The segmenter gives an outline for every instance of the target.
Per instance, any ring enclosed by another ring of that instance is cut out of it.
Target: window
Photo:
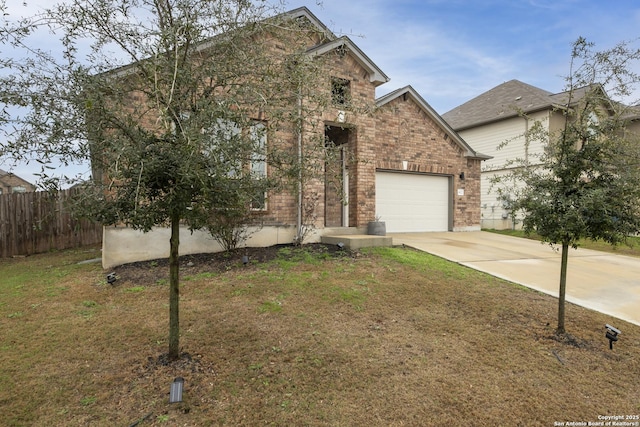
[[[251,174],[254,178],[261,179],[266,177],[266,131],[264,123],[257,123],[250,128],[250,137],[255,145],[255,150],[252,156],[250,167]]]
[[[595,136],[598,132],[598,128],[600,124],[600,121],[598,115],[594,112],[590,112],[587,121],[587,131],[589,135],[589,137],[591,137]]]
[[[254,142],[255,147],[250,164],[250,173],[252,178],[256,180],[264,180],[267,176],[266,147],[266,128],[264,124],[265,123],[257,122],[250,128],[250,139]],[[266,210],[266,192],[262,190],[258,190],[251,202],[251,209],[256,210]]]
[[[15,186],[13,187],[12,188],[12,193],[25,193],[26,191],[26,187],[22,186]]]
[[[345,106],[349,104],[350,100],[350,81],[346,79],[339,78],[333,77],[331,83],[332,97],[332,101],[334,105],[339,106]]]
[[[212,160],[224,170],[227,177],[232,178],[237,178],[248,173],[250,178],[256,181],[256,187],[267,181],[259,182],[267,177],[267,167],[266,146],[267,142],[266,127],[264,123],[256,121],[251,124],[248,129],[243,130],[238,124],[228,120],[218,119],[215,124],[202,131],[212,136],[209,140],[209,145],[205,150]],[[266,210],[266,192],[261,188],[251,200],[250,205],[251,210]],[[246,152],[236,151],[247,149],[247,136],[251,143],[251,155],[246,157]],[[234,164],[225,159],[236,159],[245,158],[248,162],[239,160]],[[245,143],[241,142],[244,138]]]
[[[241,129],[237,124],[229,120],[223,119],[218,119],[209,128],[203,129],[203,133],[207,134],[208,146],[204,147],[204,152],[217,164],[216,168],[219,170],[227,169],[224,174],[229,177],[234,177],[239,176],[242,172],[243,167],[241,162],[229,162],[228,159],[237,159],[241,156],[235,151],[240,145]]]

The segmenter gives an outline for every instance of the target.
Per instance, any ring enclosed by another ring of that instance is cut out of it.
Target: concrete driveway
[[[398,233],[390,234],[395,245],[404,244],[461,264],[554,296],[558,296],[561,255],[558,247],[557,251],[546,244],[531,240],[478,231],[474,232],[410,233]],[[568,266],[566,300],[575,304],[601,312],[640,326],[640,258],[637,258],[578,248],[577,250],[570,249]]]

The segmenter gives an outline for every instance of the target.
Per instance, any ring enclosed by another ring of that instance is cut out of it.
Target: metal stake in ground
[[[614,349],[613,348],[613,343],[614,341],[618,341],[618,335],[621,334],[621,331],[612,326],[608,324],[605,325],[606,331],[606,338],[609,339],[610,345],[610,350]]]

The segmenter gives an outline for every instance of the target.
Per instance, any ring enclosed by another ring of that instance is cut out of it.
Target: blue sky
[[[301,0],[286,2],[285,10],[306,6],[337,35],[347,35],[391,78],[390,82],[378,88],[378,96],[409,84],[413,86],[440,115],[505,81],[516,79],[552,92],[563,91],[564,78],[568,73],[571,45],[580,35],[595,43],[598,50],[607,49],[624,40],[633,40],[640,37],[640,2],[634,0],[344,0]],[[26,14],[39,4],[48,5],[48,0],[27,1],[28,8],[22,7],[22,0],[8,0],[8,4],[17,4],[19,13]],[[39,167],[20,166],[13,171],[29,180],[34,180],[32,173]],[[72,170],[89,170],[81,167]]]
[[[552,92],[563,91],[564,77],[568,74],[571,45],[580,35],[596,44],[596,49],[601,50],[612,47],[620,41],[640,38],[640,2],[633,0],[336,0],[307,1],[299,2],[291,1],[286,5],[290,9],[304,5],[338,35],[348,35],[392,80],[378,89],[378,96],[410,83],[440,115],[505,81],[516,79]]]

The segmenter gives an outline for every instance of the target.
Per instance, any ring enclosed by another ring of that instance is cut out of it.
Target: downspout
[[[530,137],[529,132],[530,128],[529,119],[526,115],[522,118],[525,120],[525,142],[524,146],[525,152],[525,167],[529,169],[529,159]],[[516,213],[512,211],[509,212],[511,217],[512,225],[512,230],[516,230],[516,223],[517,219],[516,217]],[[548,122],[549,124],[551,120],[551,116],[549,114]]]
[[[525,166],[528,167],[529,165],[529,147],[530,143],[529,132],[529,120],[527,116],[524,116],[525,124],[525,156]],[[551,120],[551,116],[549,114],[548,124]]]
[[[302,100],[301,89],[298,88],[297,98],[298,114],[298,138],[297,142],[298,178],[298,192],[297,215],[297,236],[298,244],[302,244],[302,214],[303,192],[302,187],[303,183],[302,164]]]

